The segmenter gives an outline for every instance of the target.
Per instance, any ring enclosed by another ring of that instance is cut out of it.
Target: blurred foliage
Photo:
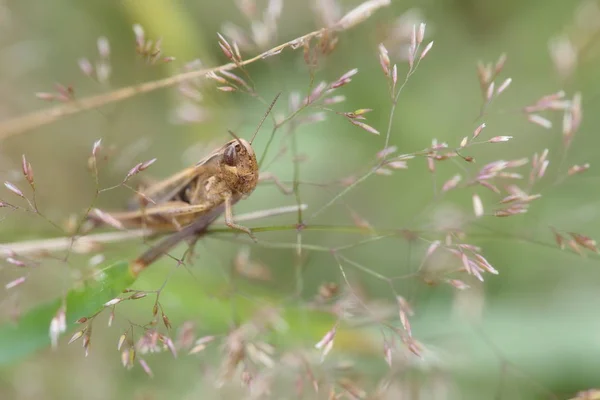
[[[416,6],[427,25],[427,38],[436,44],[401,93],[390,140],[403,154],[430,147],[433,137],[454,147],[478,125],[481,99],[476,73],[476,61],[495,62],[502,52],[509,56],[503,75],[513,79],[512,85],[488,108],[485,136],[512,135],[513,141],[468,148],[476,164],[441,163],[435,176],[438,187],[455,174],[476,170],[490,161],[522,158],[549,148],[550,168],[538,191],[543,195],[525,215],[502,219],[484,218],[469,229],[470,240],[483,248],[483,254],[501,273],[497,276],[487,275],[485,283],[459,293],[444,286],[429,286],[416,279],[399,280],[394,290],[411,301],[414,309],[413,334],[428,349],[423,362],[405,375],[401,390],[417,398],[504,399],[567,398],[579,390],[600,386],[597,328],[599,257],[583,257],[556,247],[550,226],[600,238],[597,156],[600,115],[593,112],[599,105],[598,51],[591,41],[572,76],[564,80],[557,74],[548,50],[548,40],[565,32],[573,34],[574,24],[584,18],[579,2],[507,1],[397,1],[355,29],[340,33],[338,46],[331,56],[320,58],[315,80],[333,80],[354,67],[360,71],[341,91],[348,99],[335,110],[373,109],[366,122],[385,133],[390,103],[376,48],[399,16]],[[54,91],[54,82],[73,86],[77,97],[174,75],[196,57],[208,66],[227,62],[218,46],[216,35],[226,21],[249,26],[233,2],[145,0],[105,1],[7,1],[0,1],[0,119],[7,119],[51,105],[36,99],[33,93]],[[198,124],[173,124],[173,116],[181,101],[176,88],[159,91],[77,115],[3,141],[0,150],[0,179],[27,188],[20,172],[20,156],[25,153],[35,172],[37,201],[45,217],[3,209],[0,234],[2,243],[56,236],[61,232],[46,220],[62,224],[73,213],[81,215],[94,197],[95,183],[86,165],[94,142],[101,137],[110,157],[100,165],[101,188],[118,184],[133,165],[155,157],[159,158],[146,174],[160,179],[202,158],[215,144],[229,139],[227,129],[249,138],[266,106],[250,96],[219,92],[210,87],[203,102],[208,120]],[[361,293],[372,302],[395,302],[388,283],[349,265],[344,266],[348,283],[341,277],[339,265],[328,251],[306,251],[300,266],[294,254],[295,230],[261,233],[260,240],[290,243],[288,249],[253,247],[251,257],[267,266],[273,278],[265,283],[233,277],[232,262],[240,246],[231,236],[212,235],[198,244],[196,262],[184,269],[165,257],[134,283],[135,289],[155,291],[169,278],[160,300],[175,329],[191,319],[201,334],[221,334],[252,315],[263,301],[279,305],[289,330],[271,339],[288,349],[310,349],[333,325],[332,317],[301,307],[291,299],[297,290],[309,302],[324,282],[335,282]],[[66,346],[72,330],[61,339],[57,352],[47,349],[0,369],[0,397],[13,399],[46,398],[223,398],[243,396],[237,388],[214,389],[214,369],[223,356],[217,349],[176,359],[165,353],[146,356],[155,376],[151,380],[137,365],[131,372],[121,368],[116,343],[128,320],[143,324],[151,315],[151,301],[140,300],[118,315],[115,328],[95,327],[90,355],[85,359],[79,345]],[[390,176],[374,175],[313,221],[317,224],[352,225],[349,208],[379,229],[418,229],[442,219],[464,219],[472,214],[470,189],[454,193],[432,205],[433,179],[422,157]],[[299,150],[307,159],[299,165],[302,182],[328,182],[360,172],[381,148],[384,140],[353,126],[339,116],[329,114],[326,121],[299,127],[295,133]],[[17,306],[27,316],[64,294],[92,270],[87,256],[74,254],[67,260],[46,258],[28,273],[26,285],[2,292],[3,322]],[[247,68],[262,98],[271,99],[279,91],[285,93],[273,113],[283,114],[290,91],[305,93],[311,82],[301,51],[288,51]],[[346,256],[383,276],[400,276],[414,271],[420,265],[427,243],[393,237],[352,248]],[[582,90],[584,120],[564,161],[560,119],[554,117],[551,131],[525,121],[521,108],[563,88],[569,94]],[[351,327],[336,342],[329,359],[357,361],[361,385],[371,388],[386,371],[379,326]],[[290,0],[284,3],[275,43],[281,43],[320,27],[310,7]],[[83,76],[76,63],[82,57],[97,59],[96,39],[105,35],[111,44],[112,78],[107,88]],[[163,55],[176,57],[175,62],[148,66],[136,56],[132,24],[141,23],[150,39],[162,38]],[[293,196],[284,196],[267,184],[236,206],[236,213],[294,204]],[[350,232],[305,230],[301,241],[324,248],[352,244],[363,238]],[[309,205],[308,216],[328,202],[341,188],[301,185],[300,200]],[[102,253],[109,260],[130,260],[147,246],[136,241],[107,246]],[[35,344],[23,332],[1,333],[0,359],[8,358],[7,350]],[[102,194],[96,205],[104,209],[119,209],[132,193],[121,187]],[[289,157],[283,157],[267,167],[284,181],[292,181],[294,170]],[[590,162],[593,168],[558,185],[552,183],[567,166]],[[84,305],[97,308],[129,283],[122,281]],[[297,222],[294,214],[252,222],[251,226],[291,225]],[[2,284],[23,274],[6,262],[0,270]],[[269,138],[267,126],[259,134],[254,145],[260,156]],[[280,130],[270,151],[269,161],[286,138],[286,129]],[[321,367],[332,374],[339,373],[330,360]],[[12,203],[16,196],[5,190],[0,198]],[[339,1],[346,11],[358,1]],[[43,330],[45,344],[49,342],[47,321]],[[491,197],[478,190],[491,209]],[[401,77],[407,64],[399,63]]]
[[[49,346],[51,341],[48,331],[49,327],[48,321],[55,319],[60,326],[62,316],[58,316],[60,310],[68,310],[65,319],[66,328],[57,328],[57,330],[67,329],[72,331],[75,326],[75,322],[84,316],[91,316],[102,309],[103,304],[120,295],[122,291],[129,288],[133,281],[127,262],[120,262],[99,270],[94,276],[87,278],[68,293],[63,300],[49,302],[28,311],[24,316],[20,317],[18,324],[5,324],[0,330],[1,341],[4,345],[0,351],[1,356],[0,361],[1,365],[14,363],[28,356],[33,352]]]

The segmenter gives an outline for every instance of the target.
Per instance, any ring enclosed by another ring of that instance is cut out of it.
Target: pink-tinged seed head
[[[453,189],[457,187],[462,178],[462,176],[458,174],[454,176],[449,180],[445,182],[442,188],[442,192],[446,192]]]
[[[480,125],[474,130],[473,135],[473,139],[477,138],[481,132],[486,126],[486,125],[487,124],[483,123]]]
[[[424,23],[420,23],[418,31],[416,40],[418,45],[419,45],[423,42],[425,34],[426,26],[426,24]]]
[[[494,94],[495,85],[496,84],[492,81],[489,85],[486,92],[486,100],[489,101],[491,100]]]
[[[506,142],[513,138],[512,136],[497,136],[488,140],[489,143],[493,143]]]
[[[499,95],[505,91],[508,88],[512,81],[512,78],[506,78],[501,84],[496,91],[497,95]]]
[[[101,145],[102,139],[98,139],[100,140],[95,141],[93,145],[92,152],[92,156],[95,157],[97,156],[97,153],[101,147]]]
[[[94,72],[94,68],[91,63],[87,58],[82,58],[78,60],[78,64],[80,69],[83,73],[85,75],[89,77],[93,76]]]
[[[482,202],[480,197],[476,194],[475,193],[472,197],[474,213],[477,218],[481,218],[484,214],[484,210]]]
[[[379,57],[380,65],[383,71],[386,76],[389,76],[390,72],[390,67],[391,63],[389,58],[388,51],[382,43],[378,46],[379,52]]]
[[[506,62],[507,58],[507,57],[506,53],[502,53],[504,54],[501,54],[494,67],[494,74],[497,75],[502,71]]]
[[[419,60],[423,60],[431,50],[434,43],[432,40],[431,42],[429,42],[423,50],[420,55]]]
[[[25,197],[22,191],[17,187],[13,184],[5,180],[4,185],[8,190],[12,192],[18,196],[22,198],[26,198]]]
[[[9,282],[6,284],[5,285],[5,289],[8,290],[16,287],[21,285],[22,284],[26,281],[26,277],[24,276],[23,276]]]
[[[590,164],[588,163],[587,163],[583,165],[574,165],[568,169],[568,175],[573,175],[581,173],[586,171],[590,168]]]
[[[103,36],[102,36],[97,39],[97,44],[98,52],[101,58],[106,59],[108,59],[110,55],[110,44],[107,38]]]
[[[527,117],[528,121],[533,123],[546,129],[551,129],[552,127],[552,122],[549,120],[537,114],[529,114]]]
[[[343,16],[336,24],[336,28],[340,30],[346,30],[360,23],[365,20],[372,15],[373,12],[382,7],[388,6],[391,2],[391,0],[367,0],[356,7]]]

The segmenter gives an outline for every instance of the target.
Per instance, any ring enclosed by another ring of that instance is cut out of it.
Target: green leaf
[[[52,319],[60,308],[63,301],[62,297],[38,306],[21,316],[17,324],[7,323],[0,326],[0,365],[4,365],[18,361],[45,347],[50,345],[49,327]],[[79,318],[93,315],[101,309],[106,302],[116,297],[136,280],[130,272],[128,262],[120,261],[100,270],[90,278],[85,280],[67,293],[66,300],[66,312],[67,330],[72,329]]]

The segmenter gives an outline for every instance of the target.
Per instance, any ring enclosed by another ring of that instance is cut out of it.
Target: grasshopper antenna
[[[229,130],[228,131],[228,132],[243,148],[244,146],[240,139],[233,131]]]
[[[276,102],[281,94],[281,92],[279,92],[275,97],[260,122],[249,143],[252,144],[252,143],[261,127],[274,106]]]

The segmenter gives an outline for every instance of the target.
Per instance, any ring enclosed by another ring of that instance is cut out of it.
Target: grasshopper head
[[[224,147],[221,158],[221,169],[223,174],[223,178],[232,190],[243,195],[249,195],[254,189],[258,181],[259,172],[258,165],[254,151],[249,142],[240,138],[228,142]]]

